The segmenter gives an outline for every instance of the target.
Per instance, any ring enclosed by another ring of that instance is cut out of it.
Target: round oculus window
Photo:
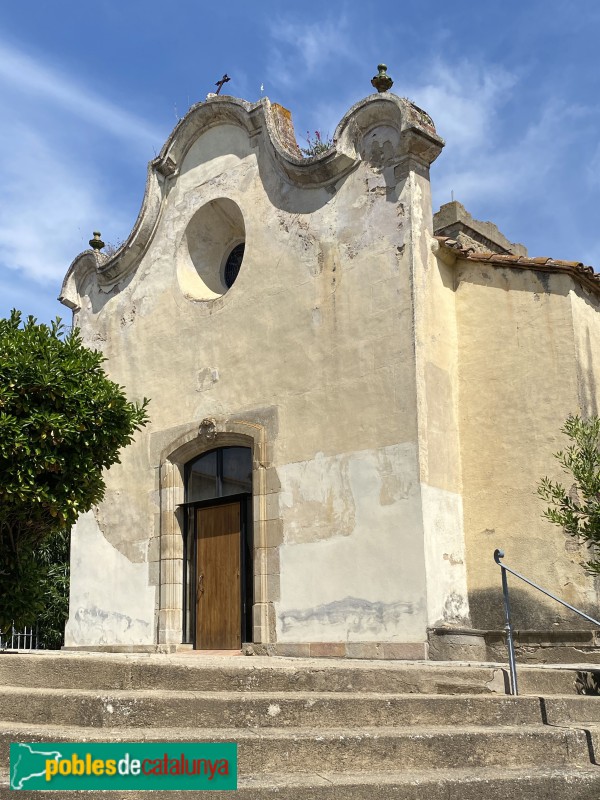
[[[226,261],[224,269],[224,280],[228,289],[233,285],[238,275],[243,260],[245,248],[245,243],[240,243],[233,248]]]
[[[196,211],[188,223],[177,252],[177,275],[179,286],[185,296],[192,300],[210,301],[223,296],[229,289],[237,277],[244,254],[244,243],[246,239],[244,219],[241,210],[230,198],[220,197],[207,202]]]

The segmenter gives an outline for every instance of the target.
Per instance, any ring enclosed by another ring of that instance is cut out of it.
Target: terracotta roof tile
[[[473,248],[463,248],[456,240],[442,236],[435,236],[436,240],[443,246],[453,250],[466,260],[502,265],[525,269],[536,269],[548,272],[563,272],[569,274],[581,284],[599,294],[600,294],[600,274],[596,273],[592,266],[585,266],[582,262],[554,259],[547,257],[537,257],[533,258],[508,254],[500,254],[489,252],[478,252]]]

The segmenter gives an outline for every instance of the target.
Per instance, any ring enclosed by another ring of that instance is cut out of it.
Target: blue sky
[[[193,103],[202,100],[225,71],[232,77],[225,92],[255,102],[263,94],[291,109],[301,146],[306,130],[331,132],[352,103],[372,92],[370,81],[380,60],[387,63],[397,94],[407,96],[430,113],[447,144],[431,172],[434,208],[456,196],[476,218],[494,221],[510,240],[524,242],[531,254],[580,260],[600,270],[598,219],[600,204],[600,3],[596,0],[531,0],[358,2],[214,2],[114,0],[40,2],[5,0],[0,5],[0,312],[4,317],[13,306],[46,322],[59,314],[70,322],[70,312],[55,301],[70,261],[87,246],[93,230],[100,230],[105,241],[116,243],[128,236],[142,202],[147,162],[157,154],[171,129]]]

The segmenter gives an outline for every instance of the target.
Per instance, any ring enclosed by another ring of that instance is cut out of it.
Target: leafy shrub
[[[43,612],[44,578],[53,568],[42,555],[43,549],[57,547],[59,533],[68,530],[78,517],[102,499],[105,489],[103,470],[118,462],[120,449],[132,441],[134,432],[147,423],[146,399],[140,405],[127,400],[121,387],[109,380],[102,368],[103,354],[84,347],[77,329],[66,334],[59,319],[47,326],[30,317],[23,323],[20,312],[13,311],[9,319],[0,319],[0,630],[14,620],[16,627],[22,627]]]
[[[570,414],[561,430],[573,443],[554,455],[563,470],[573,481],[569,489],[547,477],[543,478],[538,488],[538,495],[551,505],[544,511],[544,516],[552,523],[560,526],[568,534],[583,541],[592,552],[592,556],[585,565],[589,572],[600,575],[600,562],[598,555],[600,544],[600,417],[594,416],[586,420]]]

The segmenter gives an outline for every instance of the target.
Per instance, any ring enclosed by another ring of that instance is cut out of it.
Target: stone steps
[[[589,743],[585,731],[580,729],[535,725],[492,727],[485,726],[409,727],[371,727],[353,730],[313,728],[269,728],[260,730],[235,728],[204,728],[200,731],[180,728],[125,728],[105,730],[49,725],[31,726],[3,722],[0,726],[0,764],[8,764],[8,747],[11,741],[59,742],[63,741],[186,742],[237,742],[239,775],[283,772],[292,773],[341,771],[346,772],[415,770],[427,763],[429,770],[450,769],[458,765],[476,767],[511,765],[525,766],[550,765],[556,768],[571,765],[583,767],[590,765]]]
[[[474,725],[479,724],[498,725],[541,724],[543,720],[542,702],[536,697],[517,697],[485,695],[404,695],[377,693],[313,692],[185,692],[113,690],[100,693],[94,690],[39,689],[5,686],[0,689],[0,716],[6,722],[13,722],[84,726],[97,729],[152,726],[169,728],[226,727],[345,727],[349,729],[372,726],[375,719],[380,726],[433,725]],[[561,699],[560,714],[566,718],[580,718],[580,703],[573,709],[571,702],[580,698]]]
[[[466,725],[571,724],[600,726],[600,702],[585,696],[552,696],[548,697],[491,695],[427,695],[354,692],[188,692],[113,690],[105,692],[94,690],[40,689],[5,686],[0,688],[0,717],[4,722],[42,723],[107,728],[156,726],[161,727],[286,727],[291,726],[334,727],[369,727],[375,719],[381,726],[430,725]]]
[[[107,791],[102,793],[102,800],[123,800],[126,793],[126,800],[186,800],[203,797],[211,800],[270,800],[426,800],[501,800],[598,800],[600,786],[597,769],[550,769],[535,767],[534,769],[480,768],[438,770],[434,773],[422,771],[379,773],[348,773],[266,774],[259,777],[241,776],[236,793],[224,792],[155,791],[151,793],[134,791]],[[23,800],[56,800],[57,791],[22,791],[16,796]],[[0,772],[0,796],[9,800],[8,777]],[[98,791],[78,791],[77,800],[98,800]]]
[[[504,695],[506,672],[499,665],[471,665],[263,658],[213,658],[55,653],[0,655],[0,774],[0,798],[7,792],[8,749],[11,742],[89,742],[93,741],[152,742],[238,742],[240,800],[388,800],[461,800],[519,798],[523,800],[556,800],[567,795],[570,800],[597,800],[600,795],[600,767],[595,766],[600,749],[600,699],[575,695],[576,669],[530,667],[520,670],[521,697]],[[189,792],[168,791],[168,800],[189,800]],[[124,792],[104,792],[106,800],[122,800]],[[206,792],[206,797],[232,797],[230,792]],[[21,792],[35,800],[43,800],[44,792]],[[128,800],[136,800],[151,793],[127,792]]]
[[[5,685],[55,688],[108,690],[115,689],[150,690],[159,687],[185,691],[377,691],[397,693],[415,693],[442,694],[466,692],[473,693],[504,693],[505,677],[502,669],[493,666],[464,668],[439,664],[424,670],[422,663],[352,661],[344,659],[306,659],[259,657],[234,658],[175,656],[154,656],[77,653],[6,653],[0,659],[0,686]]]
[[[354,661],[349,659],[304,659],[266,657],[224,658],[209,656],[73,653],[35,651],[31,653],[3,653],[0,658],[0,685],[77,689],[111,690],[115,689],[150,690],[163,686],[175,691],[316,691],[343,692],[368,691],[403,694],[505,694],[508,686],[508,669],[502,664],[462,664],[455,662]],[[519,666],[519,686],[521,694],[575,694],[575,683],[578,671],[586,666]]]

